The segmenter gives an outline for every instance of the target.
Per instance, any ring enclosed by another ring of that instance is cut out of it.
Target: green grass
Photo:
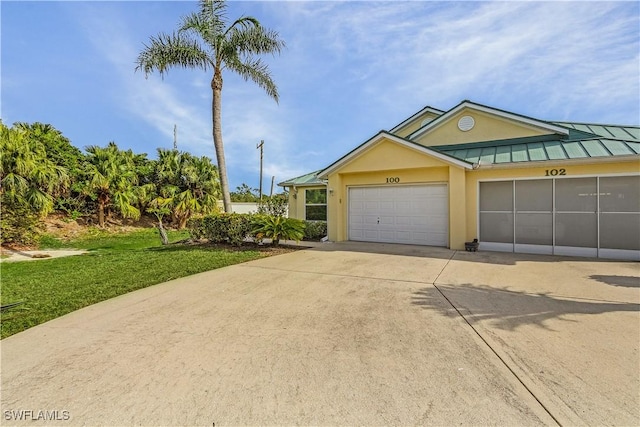
[[[236,251],[208,247],[176,244],[162,247],[156,230],[151,229],[133,233],[112,235],[100,233],[69,242],[62,242],[47,236],[41,242],[41,249],[74,248],[88,250],[88,254],[76,256],[25,262],[1,263],[2,292],[0,298],[2,305],[24,300],[21,305],[2,314],[0,319],[1,339],[39,324],[92,304],[126,293],[170,280],[262,257],[261,252],[252,250]],[[184,232],[170,232],[169,237],[172,242],[183,239],[188,235]]]

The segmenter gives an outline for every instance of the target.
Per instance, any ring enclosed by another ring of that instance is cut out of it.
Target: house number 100
[[[386,179],[386,183],[398,183],[400,182],[400,178],[398,177],[389,177],[387,178]]]

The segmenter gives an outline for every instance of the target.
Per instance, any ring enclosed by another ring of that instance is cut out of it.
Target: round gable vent
[[[465,132],[470,130],[474,127],[475,123],[475,120],[470,116],[464,116],[459,119],[458,123],[458,127],[460,130]]]

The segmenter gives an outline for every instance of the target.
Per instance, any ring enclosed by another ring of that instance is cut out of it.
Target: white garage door
[[[355,187],[349,189],[349,240],[440,246],[448,247],[448,191],[446,183],[445,184],[419,185],[372,187]]]

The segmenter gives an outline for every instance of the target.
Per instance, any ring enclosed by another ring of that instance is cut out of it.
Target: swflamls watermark
[[[3,413],[4,420],[9,421],[67,421],[71,419],[71,413],[67,410],[30,410],[21,409],[17,410],[4,410]]]

